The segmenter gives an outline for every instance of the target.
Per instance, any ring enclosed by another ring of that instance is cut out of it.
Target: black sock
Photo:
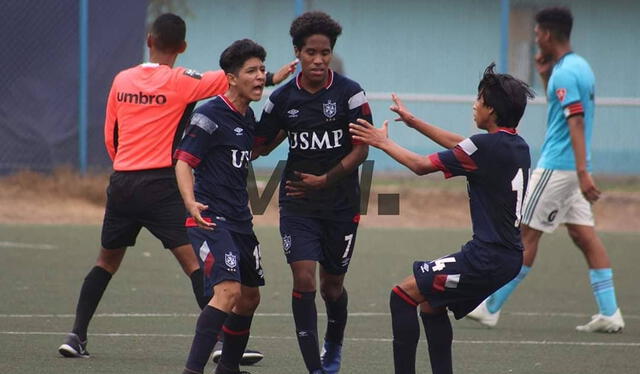
[[[197,302],[201,310],[207,305],[211,297],[205,295],[204,284],[204,279],[202,269],[198,269],[191,273],[190,278],[192,285],[193,292]]]
[[[202,311],[197,321],[195,333],[189,355],[186,364],[186,369],[198,373],[202,373],[217,340],[217,337],[228,314],[220,310],[207,305]]]
[[[83,341],[87,341],[87,330],[90,321],[112,276],[113,275],[103,268],[95,265],[86,276],[82,285],[76,309],[76,314],[74,324],[72,331]]]
[[[309,372],[320,369],[321,366],[317,333],[317,312],[315,302],[315,291],[311,292],[299,292],[293,289],[292,296],[292,308],[296,329],[298,343],[306,366]]]
[[[223,328],[225,339],[225,343],[223,347],[222,355],[220,361],[227,368],[237,371],[239,370],[239,364],[247,345],[249,339],[250,331],[253,315],[249,316],[243,316],[231,313],[225,322]]]
[[[346,289],[343,289],[343,293],[335,301],[325,300],[325,304],[327,313],[327,328],[325,336],[325,340],[342,345],[348,314],[347,305],[348,307],[348,295]]]
[[[452,343],[453,337],[451,324],[448,314],[445,312],[440,314],[432,315],[420,313],[427,339],[432,372],[434,374],[452,374]]]
[[[415,374],[416,350],[420,334],[420,330],[417,313],[417,303],[408,295],[403,290],[396,286],[392,291],[390,295],[390,306],[392,321],[393,343],[394,365],[396,374]]]

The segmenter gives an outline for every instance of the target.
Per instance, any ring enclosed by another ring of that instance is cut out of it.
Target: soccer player
[[[540,51],[536,58],[536,65],[546,91],[548,101],[547,118],[547,131],[537,166],[532,175],[530,188],[526,195],[522,224],[524,250],[524,262],[517,277],[492,295],[467,317],[491,327],[497,324],[501,308],[509,296],[529,272],[533,264],[542,234],[552,232],[562,223],[566,225],[569,235],[584,255],[589,268],[589,275],[593,292],[599,311],[587,324],[575,327],[580,332],[619,332],[624,328],[624,322],[616,301],[611,265],[606,249],[595,231],[591,205],[599,199],[600,193],[590,174],[590,151],[594,112],[594,75],[587,61],[572,51],[570,40],[573,18],[569,9],[554,7],[541,10],[536,16],[535,36]]]
[[[218,96],[196,109],[191,119],[190,125],[174,156],[177,160],[175,169],[178,185],[186,207],[190,215],[186,223],[189,237],[193,246],[198,249],[206,281],[205,288],[213,290],[213,296],[198,318],[195,334],[184,373],[202,373],[221,331],[225,332],[225,343],[215,374],[238,373],[240,361],[248,340],[252,318],[260,299],[258,286],[265,285],[260,258],[260,246],[253,231],[252,218],[248,205],[247,178],[251,152],[254,140],[255,116],[248,103],[260,100],[266,79],[264,64],[266,53],[262,47],[251,40],[244,39],[235,42],[221,54],[220,65],[225,72],[229,81],[229,88],[224,95]]]
[[[127,247],[134,245],[140,229],[144,226],[171,251],[191,280],[194,294],[201,309],[209,300],[203,290],[203,275],[196,256],[189,242],[184,224],[185,209],[178,190],[173,169],[172,152],[180,137],[196,101],[225,92],[228,86],[227,78],[223,70],[201,73],[181,67],[173,67],[178,55],[186,49],[184,21],[178,16],[164,13],[154,21],[147,39],[150,61],[121,72],[115,77],[108,99],[105,123],[105,143],[114,168],[107,191],[107,202],[102,230],[101,247],[96,264],[84,279],[77,305],[74,326],[57,351],[65,357],[89,357],[86,347],[88,325],[112,276],[118,269],[124,257]],[[273,78],[274,83],[280,82],[291,72],[295,62],[280,69]]]
[[[522,246],[519,227],[522,199],[527,186],[530,165],[529,146],[515,131],[525,109],[528,98],[534,97],[526,84],[508,75],[494,73],[492,63],[486,70],[479,84],[477,100],[473,106],[474,120],[478,128],[488,132],[466,138],[426,123],[413,116],[396,96],[392,96],[394,104],[390,109],[400,115],[399,119],[448,150],[424,157],[401,147],[388,138],[388,121],[379,130],[363,119],[350,125],[353,138],[382,150],[417,174],[424,175],[441,170],[446,177],[463,176],[467,178],[474,238],[462,246],[461,251],[430,261],[416,261],[413,265],[413,274],[392,289],[390,300],[392,321],[395,374],[415,374],[415,355],[420,333],[416,309],[419,305],[427,339],[432,372],[436,374],[452,373],[452,359],[451,355],[452,331],[447,308],[459,319],[475,308],[488,295],[509,281],[518,273],[522,259]]]
[[[290,28],[295,54],[301,65],[301,72],[293,79],[273,92],[266,104],[256,132],[255,156],[262,154],[278,140],[277,136],[283,129],[289,141],[289,152],[280,190],[280,229],[285,254],[293,274],[292,307],[299,346],[306,366],[310,373],[337,373],[340,367],[342,342],[347,319],[347,292],[342,284],[353,253],[359,219],[360,197],[358,178],[358,166],[367,158],[368,146],[352,141],[347,125],[359,118],[371,120],[370,109],[364,92],[359,84],[329,69],[335,43],[342,30],[341,26],[324,12],[307,12],[295,19]],[[317,325],[317,313],[315,304],[317,263],[319,263],[320,293],[325,302],[328,319],[322,356],[319,352]]]

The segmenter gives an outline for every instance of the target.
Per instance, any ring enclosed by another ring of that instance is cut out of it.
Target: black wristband
[[[270,72],[268,72],[267,71],[266,76],[265,86],[273,86],[275,85],[273,79],[274,74]]]

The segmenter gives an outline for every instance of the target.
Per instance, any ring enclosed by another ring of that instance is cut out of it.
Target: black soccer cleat
[[[58,351],[62,356],[70,358],[89,358],[90,356],[89,352],[86,349],[87,341],[82,342],[78,336],[74,333],[69,333],[65,338],[64,342],[58,349]]]

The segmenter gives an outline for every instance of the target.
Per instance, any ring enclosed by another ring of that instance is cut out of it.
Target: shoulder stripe
[[[466,138],[457,145],[468,155],[470,156],[479,149],[477,147],[470,138]]]
[[[214,131],[218,129],[218,125],[214,122],[207,116],[200,113],[193,113],[190,123],[192,125],[200,128],[206,132],[211,135]]]
[[[348,101],[349,110],[351,110],[359,107],[368,102],[368,101],[364,92],[365,91],[360,91],[351,97]]]
[[[271,101],[269,97],[265,103],[263,110],[266,113],[270,114],[272,111],[274,107],[274,105],[272,101]]]

